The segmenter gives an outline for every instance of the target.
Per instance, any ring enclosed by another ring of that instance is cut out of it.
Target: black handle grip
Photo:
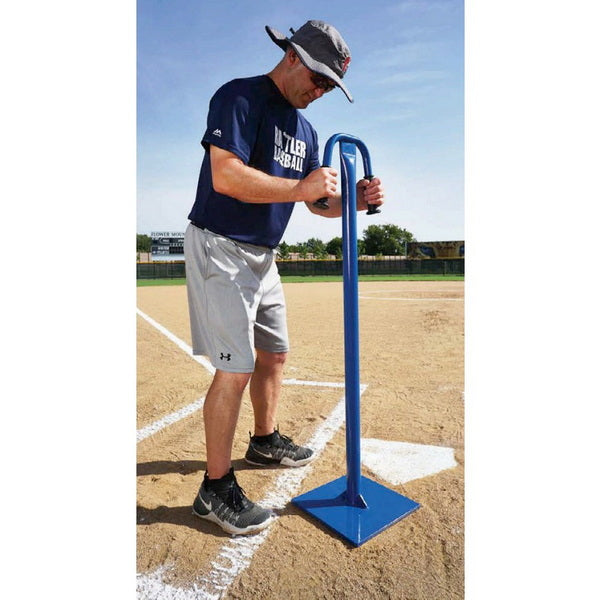
[[[312,205],[322,210],[326,210],[330,208],[327,198],[323,198],[316,200]],[[380,208],[374,204],[368,204],[368,209],[366,214],[368,215],[377,214],[381,212]],[[370,181],[375,177],[372,175],[365,175],[364,179]]]
[[[329,209],[330,207],[327,201],[327,198],[321,198],[313,202],[313,207],[314,206],[320,209],[325,210]]]
[[[381,211],[378,207],[378,205],[368,203],[367,205],[368,209],[366,214],[369,215],[380,213]],[[374,177],[374,175],[366,175],[363,178],[371,182]]]

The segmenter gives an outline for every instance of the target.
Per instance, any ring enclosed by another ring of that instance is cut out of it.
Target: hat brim
[[[314,72],[324,76],[332,80],[344,93],[350,102],[354,101],[351,94],[344,84],[339,76],[330,68],[326,65],[315,60],[299,45],[291,41],[278,31],[268,26],[265,26],[266,31],[274,43],[278,45],[285,52],[290,45],[296,53],[305,67]]]

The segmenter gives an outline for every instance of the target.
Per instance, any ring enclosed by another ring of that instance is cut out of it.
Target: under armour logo
[[[231,359],[231,355],[230,353],[226,354],[222,353],[220,355],[220,360],[225,360],[230,361]]]

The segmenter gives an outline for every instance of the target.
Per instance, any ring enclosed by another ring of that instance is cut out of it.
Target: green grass
[[[137,280],[137,287],[156,286],[164,286],[181,285],[185,285],[187,279],[183,278],[176,278],[172,279],[142,279]]]
[[[415,274],[411,275],[359,275],[359,281],[464,281],[464,275],[442,275],[424,274],[420,275]],[[282,276],[281,278],[283,283],[301,283],[324,282],[340,282],[343,280],[342,276],[327,275],[321,276]],[[153,279],[137,280],[137,287],[152,286],[161,286],[184,285],[186,280],[183,278],[176,278],[174,279]]]

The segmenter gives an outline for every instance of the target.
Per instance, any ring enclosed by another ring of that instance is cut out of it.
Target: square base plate
[[[360,495],[366,504],[366,508],[352,506],[346,499],[347,476],[340,478],[292,499],[292,503],[313,516],[354,545],[359,546],[385,529],[416,510],[420,505],[412,500],[365,477],[360,478]]]

